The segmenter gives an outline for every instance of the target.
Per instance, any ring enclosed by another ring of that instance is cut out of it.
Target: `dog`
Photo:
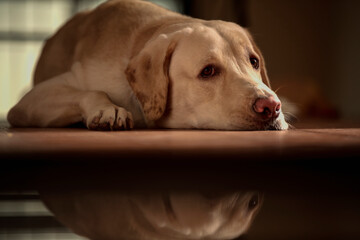
[[[15,127],[64,127],[81,122],[85,124],[87,128],[95,130],[119,130],[137,128],[171,128],[194,129],[243,130],[283,130],[288,129],[278,96],[271,90],[263,56],[248,31],[235,23],[220,21],[207,21],[186,16],[167,10],[148,2],[135,0],[109,0],[91,11],[79,13],[64,25],[56,34],[46,41],[34,73],[34,87],[8,112],[8,122]]]
[[[60,222],[69,228],[75,233],[93,240],[116,240],[120,239],[147,240],[164,240],[219,239],[233,239],[244,233],[249,227],[262,204],[262,197],[259,193],[253,192],[202,193],[188,192],[132,192],[124,193],[112,191],[103,191],[99,192],[79,190],[62,193],[58,193],[49,191],[41,192],[41,197],[45,204]]]

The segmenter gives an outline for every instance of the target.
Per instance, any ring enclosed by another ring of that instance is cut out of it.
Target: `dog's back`
[[[47,40],[43,48],[34,73],[34,85],[35,85],[45,80],[58,75],[65,72],[70,69],[75,51],[76,43],[78,38],[79,26],[80,26],[79,22],[83,22],[85,20],[87,13],[80,13],[75,16],[60,29],[57,33]]]
[[[114,56],[114,51],[118,51],[122,55],[130,49],[121,46],[127,46],[134,32],[140,27],[166,16],[181,16],[153,4],[144,1],[128,0],[110,0],[91,11],[81,12],[76,15],[59,29],[59,31],[46,41],[36,67],[34,74],[34,85],[65,72],[69,71],[74,62],[82,60],[90,55],[94,55],[98,58],[104,56],[107,60],[110,55]],[[108,41],[116,41],[117,49],[108,47],[113,45]],[[91,52],[87,51],[91,48]]]

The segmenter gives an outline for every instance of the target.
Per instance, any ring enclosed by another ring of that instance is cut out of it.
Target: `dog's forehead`
[[[244,50],[248,52],[254,51],[251,39],[250,38],[248,31],[240,26],[234,23],[221,21],[214,21],[213,26],[213,28],[217,30],[217,31],[227,43],[228,43],[234,53],[242,50]]]
[[[188,46],[192,46],[195,48],[201,48],[205,47],[207,48],[212,46],[216,46],[221,47],[223,44],[223,40],[220,34],[214,29],[210,27],[202,25],[196,25],[192,27],[191,35],[190,33],[186,39],[186,41],[189,43]]]
[[[177,56],[181,56],[182,65],[186,65],[190,64],[194,67],[198,67],[197,64],[201,66],[206,59],[216,58],[220,58],[226,46],[224,41],[222,37],[218,34],[216,30],[203,25],[197,25],[192,27],[191,33],[187,34],[179,41],[177,45],[177,49],[174,54]]]
[[[221,21],[205,21],[198,25],[192,26],[191,34],[188,35],[185,40],[186,44],[184,44],[185,48],[185,51],[193,53],[194,55],[197,53],[202,55],[206,53],[207,56],[202,56],[202,58],[210,58],[214,56],[218,56],[223,55],[227,56],[234,55],[244,55],[242,53],[253,52],[253,47],[250,39],[246,30],[238,25],[234,23]]]
[[[210,28],[214,29],[222,38],[230,44],[232,45],[241,46],[251,45],[251,41],[249,37],[248,31],[246,29],[235,23],[217,20],[212,20],[214,21],[206,21],[204,24]]]

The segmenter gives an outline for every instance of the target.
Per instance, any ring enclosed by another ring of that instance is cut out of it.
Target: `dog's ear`
[[[131,58],[127,68],[125,72],[129,83],[142,106],[145,117],[147,121],[154,121],[160,118],[164,114],[166,107],[168,95],[169,75],[169,68],[172,54],[176,46],[176,42],[166,34],[161,34],[155,38],[148,41],[140,52]]]
[[[248,30],[246,30],[246,32],[249,38],[254,49],[254,50],[259,57],[260,67],[260,72],[262,79],[263,82],[271,89],[269,78],[267,74],[267,73],[265,65],[265,61],[263,56],[260,50],[256,44]]]

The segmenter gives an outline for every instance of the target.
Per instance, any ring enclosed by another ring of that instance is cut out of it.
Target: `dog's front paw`
[[[86,121],[86,125],[88,129],[95,130],[104,130],[102,131],[111,130],[115,130],[113,131],[132,129],[134,126],[132,114],[122,107],[118,107],[114,105],[103,108],[100,110],[95,111],[87,117]]]

